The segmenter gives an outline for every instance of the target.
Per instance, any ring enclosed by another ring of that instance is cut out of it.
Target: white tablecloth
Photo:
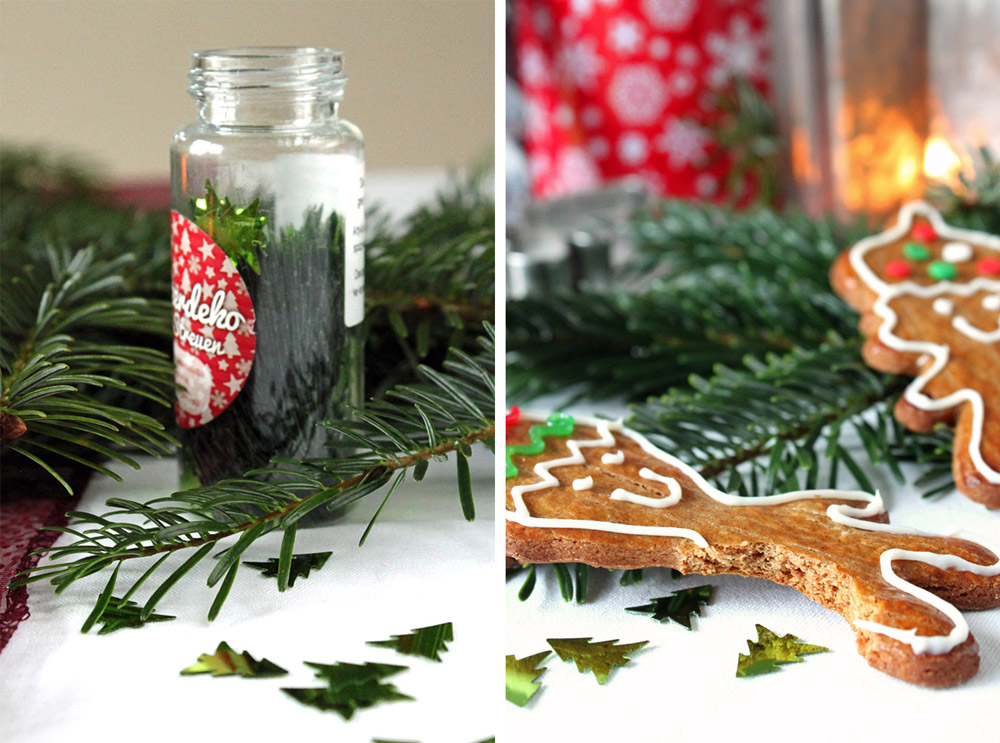
[[[206,558],[165,597],[156,611],[178,619],[100,636],[79,631],[108,575],[89,576],[57,597],[47,582],[30,587],[30,618],[20,625],[0,657],[0,738],[7,743],[58,743],[75,739],[97,740],[97,730],[108,732],[106,740],[282,741],[286,740],[367,741],[374,739],[470,742],[493,736],[499,714],[499,623],[482,621],[502,615],[494,551],[493,456],[474,458],[476,521],[467,524],[459,506],[452,462],[433,465],[424,484],[407,483],[395,493],[362,548],[357,543],[381,496],[367,496],[335,524],[299,531],[295,552],[333,551],[327,565],[279,594],[275,580],[243,568],[219,617],[211,624],[205,618],[215,593],[204,584],[214,561]],[[356,712],[352,720],[306,707],[278,691],[282,687],[322,686],[303,662],[380,662],[409,666],[409,670],[386,680],[417,701],[386,703]],[[126,496],[140,500],[164,494],[176,486],[176,462],[148,460],[121,485],[105,478],[94,480],[79,508],[99,512],[108,496]],[[183,677],[178,672],[225,640],[236,650],[272,660],[291,673],[274,679]],[[455,635],[440,663],[364,645],[414,628],[452,621]],[[244,559],[262,560],[277,556],[282,534],[271,533],[250,548]],[[144,568],[125,564],[118,585],[128,587]]]
[[[974,680],[951,690],[931,690],[906,684],[870,668],[855,648],[855,635],[845,621],[792,589],[762,580],[730,576],[671,578],[670,570],[647,569],[640,584],[619,588],[620,573],[591,569],[588,603],[581,605],[564,603],[551,570],[540,570],[533,594],[523,603],[516,598],[524,577],[523,571],[506,582],[506,650],[519,658],[549,649],[546,638],[591,637],[595,640],[650,641],[625,668],[616,668],[602,687],[591,673],[580,674],[573,663],[561,661],[553,652],[544,664],[548,669],[538,680],[544,684],[525,709],[506,704],[505,727],[507,740],[558,740],[653,741],[735,740],[801,741],[996,741],[1000,723],[1000,609],[965,613],[980,648],[981,666]],[[913,487],[898,485],[887,472],[875,471],[873,480],[886,501],[892,522],[938,532],[960,525],[1000,549],[1000,512],[990,512],[957,493],[925,502]],[[738,654],[747,652],[747,639],[756,640],[757,622],[780,634],[791,633],[805,642],[829,647],[832,652],[810,656],[771,675],[739,679],[735,677]],[[715,587],[712,601],[694,621],[693,632],[673,622],[664,624],[624,610],[670,592],[707,583]],[[622,412],[611,405],[600,411],[613,416]],[[577,413],[593,413],[593,406],[581,406]]]
[[[100,636],[78,632],[108,576],[104,573],[84,579],[57,597],[47,582],[29,586],[30,618],[21,624],[0,656],[0,738],[6,743],[60,743],[73,739],[96,740],[98,731],[108,732],[108,740],[178,740],[221,741],[315,740],[366,741],[381,739],[470,743],[494,735],[499,717],[502,593],[496,588],[500,571],[494,552],[493,456],[473,457],[477,521],[466,523],[457,498],[453,463],[432,465],[424,484],[405,483],[393,496],[363,548],[357,542],[382,496],[371,494],[334,525],[299,531],[295,552],[334,551],[326,566],[281,595],[274,581],[249,568],[241,570],[223,611],[213,624],[205,618],[215,593],[204,584],[214,561],[205,559],[159,603],[157,613],[176,615],[176,620]],[[301,705],[278,690],[282,687],[322,686],[302,661],[400,664],[410,669],[386,680],[417,701],[385,703],[356,713],[351,721]],[[369,173],[366,198],[400,218],[427,200],[449,177],[439,169]],[[107,497],[120,496],[141,500],[167,494],[177,488],[177,465],[171,460],[144,460],[141,471],[123,470],[124,484],[96,477],[78,508],[99,513]],[[181,677],[178,672],[225,640],[233,649],[273,660],[291,673],[278,679]],[[415,628],[452,621],[455,638],[439,663],[365,645]],[[277,556],[282,534],[273,532],[252,545],[242,559],[261,560]],[[139,564],[123,566],[117,585],[127,587],[145,569]],[[140,600],[153,589],[144,586]]]

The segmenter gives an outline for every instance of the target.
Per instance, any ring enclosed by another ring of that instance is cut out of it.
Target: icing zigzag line
[[[544,438],[556,436],[567,436],[573,433],[574,419],[570,416],[560,413],[554,413],[547,418],[545,425],[536,425],[529,428],[529,436],[531,443],[523,445],[509,445],[505,447],[506,478],[517,476],[517,469],[512,460],[512,454],[522,454],[529,455],[538,454],[544,451]]]
[[[973,388],[962,388],[943,398],[931,398],[923,392],[926,385],[944,369],[950,357],[950,346],[926,341],[907,340],[893,334],[899,318],[888,302],[896,296],[881,294],[873,307],[873,311],[884,320],[878,331],[879,340],[887,346],[903,352],[928,354],[934,360],[930,367],[912,381],[904,391],[904,398],[919,408],[927,410],[941,410],[956,406],[963,402],[969,403],[973,411],[973,420],[969,443],[969,455],[977,469],[989,483],[1000,484],[1000,473],[986,463],[982,453],[982,437],[985,420],[985,405],[981,394]],[[976,279],[967,284],[953,287],[951,293],[968,296],[982,289],[1000,290],[1000,282]],[[910,293],[925,297],[933,296],[935,292],[913,289]],[[928,290],[937,287],[922,287]]]
[[[864,530],[906,535],[931,536],[958,536],[957,534],[941,535],[865,520],[886,512],[880,495],[857,491],[811,490],[751,498],[731,495],[715,488],[694,469],[657,447],[642,435],[623,426],[621,420],[613,422],[578,416],[576,422],[594,427],[599,435],[596,439],[569,439],[566,443],[570,456],[536,463],[533,471],[541,479],[537,482],[513,487],[509,490],[516,509],[506,512],[506,519],[528,527],[551,528],[581,528],[616,533],[687,538],[707,550],[710,544],[695,530],[676,527],[636,525],[581,519],[532,517],[524,501],[524,494],[559,486],[559,481],[550,471],[558,467],[586,464],[582,448],[615,448],[617,443],[613,431],[618,432],[636,442],[644,452],[683,472],[706,495],[722,504],[735,507],[773,505],[806,499],[835,499],[863,502],[861,507],[833,503],[826,510],[827,517],[838,524]],[[915,629],[906,630],[865,620],[854,621],[856,627],[888,636],[911,646],[915,653],[945,654],[969,638],[969,626],[960,611],[939,597],[899,577],[892,569],[893,560],[918,561],[941,569],[960,570],[983,576],[1000,576],[1000,556],[993,565],[979,565],[953,555],[895,549],[885,550],[880,557],[880,566],[886,582],[937,609],[950,619],[954,626],[947,636],[918,636]],[[977,539],[962,534],[961,538],[988,549],[996,555],[1000,553]],[[674,479],[653,472],[663,481]],[[540,419],[537,415],[521,414],[525,417]]]
[[[919,215],[929,220],[938,236],[985,245],[988,249],[1000,251],[1000,237],[986,233],[956,228],[945,223],[939,212],[926,202],[912,202],[901,208],[896,224],[885,232],[863,239],[849,250],[849,260],[857,276],[878,295],[872,310],[885,321],[878,329],[878,338],[883,344],[898,351],[929,354],[935,362],[905,389],[904,398],[918,408],[931,411],[946,409],[967,401],[973,408],[973,422],[969,445],[969,455],[976,469],[992,484],[1000,484],[1000,473],[989,466],[983,457],[981,448],[985,411],[984,402],[980,393],[970,387],[958,390],[944,398],[934,399],[923,393],[924,386],[946,366],[950,355],[950,347],[926,341],[909,341],[891,333],[899,318],[888,303],[899,296],[908,295],[928,298],[947,293],[969,296],[979,290],[1000,291],[1000,280],[978,277],[964,284],[947,281],[925,286],[909,281],[890,284],[878,277],[863,259],[870,250],[882,247],[906,236],[911,228],[914,216]],[[978,338],[984,342],[993,342],[999,328]],[[967,332],[960,323],[965,318],[955,318],[952,325],[960,332]]]

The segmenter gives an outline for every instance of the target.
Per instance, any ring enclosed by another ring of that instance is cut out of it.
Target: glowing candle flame
[[[938,135],[933,135],[927,140],[924,157],[924,171],[930,179],[950,181],[961,170],[962,164],[960,159],[944,138]]]

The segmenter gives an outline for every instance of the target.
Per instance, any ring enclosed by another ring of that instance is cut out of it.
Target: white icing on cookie
[[[655,508],[665,508],[680,502],[682,495],[682,489],[676,479],[662,475],[644,467],[639,472],[640,477],[667,485],[668,489],[668,496],[656,498],[641,495],[622,489],[617,489],[609,496],[613,500],[626,501]]]
[[[615,465],[621,465],[624,461],[624,452],[619,450],[615,454],[607,453],[603,454],[600,461],[604,464]]]
[[[982,307],[987,310],[994,311],[1000,310],[1000,294],[989,294],[982,301]]]
[[[984,331],[974,326],[965,317],[960,316],[953,318],[952,324],[955,329],[973,339],[983,343],[993,343],[1000,342],[1000,318],[998,318],[998,329],[990,331]]]
[[[1000,237],[952,227],[946,224],[939,213],[926,202],[907,203],[900,211],[896,225],[884,232],[864,239],[848,250],[848,259],[859,279],[879,295],[872,310],[886,321],[879,327],[878,338],[885,346],[903,352],[925,354],[934,361],[927,370],[910,383],[904,393],[905,399],[917,408],[930,411],[941,410],[966,402],[973,408],[973,421],[969,444],[969,454],[973,465],[986,481],[993,484],[1000,484],[1000,473],[986,464],[981,449],[985,411],[983,397],[977,390],[965,388],[939,399],[930,398],[923,391],[927,383],[946,366],[951,352],[948,345],[902,339],[892,333],[899,319],[888,304],[898,296],[909,295],[928,299],[947,294],[968,296],[978,291],[1000,292],[1000,280],[979,276],[963,284],[944,280],[924,287],[910,280],[889,284],[878,277],[865,261],[866,254],[872,250],[887,245],[905,237],[909,234],[915,215],[928,219],[939,237],[976,244],[1000,253]],[[984,344],[1000,341],[1000,325],[996,331],[980,331],[963,318],[953,318],[953,328]]]
[[[949,316],[954,312],[954,305],[952,301],[945,298],[941,297],[933,301],[932,307],[935,312],[940,315]]]
[[[968,242],[962,242],[955,241],[946,243],[943,247],[941,256],[943,260],[949,263],[958,263],[965,262],[973,258],[974,253],[973,248]]]
[[[681,491],[678,484],[676,494],[665,498],[657,498],[640,495],[624,489],[619,488],[614,490],[609,496],[611,500],[625,501],[653,508],[666,508],[675,504],[681,500]],[[696,532],[691,531],[690,534],[696,534]],[[703,546],[707,546],[707,541]]]
[[[593,488],[594,483],[592,475],[587,477],[574,480],[572,486],[575,491],[580,491],[589,490]]]
[[[682,472],[707,496],[727,506],[764,506],[811,499],[832,499],[862,502],[861,506],[831,504],[826,511],[828,518],[841,525],[864,530],[898,534],[925,535],[929,533],[865,520],[885,512],[881,496],[855,491],[813,490],[750,498],[731,495],[717,489],[692,468],[654,445],[642,435],[624,427],[622,423],[574,415],[575,424],[594,427],[599,435],[596,439],[566,439],[569,456],[536,463],[533,471],[540,478],[537,482],[510,488],[515,511],[506,511],[506,519],[529,527],[552,528],[581,528],[614,533],[687,538],[706,550],[712,549],[706,539],[696,531],[690,529],[578,519],[563,519],[531,516],[524,500],[526,494],[559,486],[559,481],[550,471],[563,466],[586,464],[583,448],[616,448],[615,432],[631,439],[647,454]],[[950,619],[954,626],[949,634],[940,636],[918,636],[915,631],[859,620],[854,623],[858,628],[888,636],[910,645],[916,654],[945,654],[969,637],[969,627],[961,613],[946,601],[900,578],[892,569],[893,559],[917,561],[943,569],[961,570],[984,576],[1000,575],[1000,557],[991,565],[980,565],[952,555],[891,549],[881,553],[880,564],[883,578],[891,585],[938,609]],[[672,487],[667,498],[648,498],[617,488],[609,497],[652,507],[664,508],[681,501],[681,489],[676,480],[642,468],[663,482],[672,480],[677,487],[676,498]],[[544,422],[547,417],[529,413],[521,413],[524,419]],[[980,541],[963,535],[962,538],[1000,554]]]

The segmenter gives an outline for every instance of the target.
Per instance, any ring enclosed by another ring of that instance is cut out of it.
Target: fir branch
[[[74,291],[96,289],[92,301],[114,300],[101,316],[83,315],[63,340],[58,352],[74,354],[67,375],[94,374],[85,385],[78,378],[71,392],[68,377],[62,391],[82,428],[59,440],[36,420],[25,436],[23,419],[4,415],[3,430],[8,434],[22,433],[16,456],[6,442],[0,449],[5,476],[14,473],[18,459],[56,474],[82,456],[95,466],[109,455],[96,447],[132,447],[143,438],[115,430],[116,441],[97,441],[92,433],[106,431],[108,420],[129,418],[128,409],[156,420],[164,429],[173,425],[171,409],[160,403],[173,398],[173,373],[169,370],[170,224],[165,211],[139,212],[110,205],[87,167],[44,151],[4,147],[0,200],[0,265],[4,301],[0,351],[6,391],[9,373],[21,357],[31,360],[24,339],[42,340],[37,310],[54,272],[53,262],[65,264],[85,257],[93,274],[77,279]],[[378,228],[368,247],[365,387],[377,398],[394,386],[414,381],[421,363],[438,368],[452,346],[475,354],[481,322],[493,318],[493,204],[482,168],[440,193],[435,202],[417,211],[398,226]],[[68,363],[68,359],[46,356],[50,348],[42,346],[43,363]],[[38,441],[51,449],[30,451],[29,441]],[[403,298],[398,292],[404,286],[414,297]],[[94,348],[108,353],[103,359],[93,353]],[[142,425],[153,426],[147,418],[139,418]],[[233,206],[217,203],[216,211]],[[78,367],[86,358],[88,369]]]
[[[709,125],[714,131],[714,138],[728,162],[724,191],[728,204],[745,204],[750,200],[759,205],[774,205],[778,199],[781,145],[775,115],[767,99],[747,79],[735,78],[714,94],[713,105],[709,106]]]
[[[375,216],[376,225],[366,247],[366,320],[369,341],[366,351],[368,387],[376,393],[410,379],[420,362],[439,365],[445,350],[454,346],[473,351],[476,332],[482,322],[493,322],[495,310],[495,236],[493,199],[487,192],[486,169],[474,169],[462,180],[456,180],[436,195],[434,202],[419,209],[396,226]]]
[[[385,486],[397,473],[418,469],[418,463],[444,459],[449,453],[468,455],[475,443],[493,447],[493,334],[489,325],[480,340],[480,353],[474,357],[455,349],[441,371],[421,366],[419,382],[394,389],[382,400],[371,401],[365,409],[354,411],[354,419],[328,423],[363,452],[353,457],[299,461],[275,461],[265,470],[250,472],[247,476],[141,503],[124,499],[109,499],[110,511],[102,515],[74,512],[71,523],[61,530],[77,537],[75,542],[48,550],[51,560],[18,582],[48,579],[61,592],[78,579],[135,558],[161,556],[137,582],[145,582],[171,553],[198,547],[197,551],[165,578],[146,601],[141,616],[147,618],[171,587],[226,537],[239,537],[216,555],[217,562],[208,579],[209,586],[220,585],[209,616],[214,619],[223,604],[240,564],[240,556],[260,537],[278,528],[287,530],[283,550],[291,553],[295,541],[286,536],[304,515],[319,508],[340,508]]]
[[[798,214],[780,216],[766,209],[738,214],[722,208],[668,201],[632,225],[639,251],[626,270],[635,278],[622,288],[507,303],[508,396],[511,403],[576,386],[579,396],[640,398],[684,383],[690,374],[709,374],[716,363],[738,364],[745,355],[815,347],[836,335],[855,338],[857,317],[830,289],[827,276],[831,260],[861,232],[857,229],[845,229],[831,220],[812,221]]]
[[[165,302],[123,295],[126,271],[135,258],[128,254],[102,262],[93,247],[72,252],[69,248],[48,246],[44,252],[27,251],[29,262],[0,279],[0,370],[2,377],[0,412],[4,422],[4,438],[0,451],[7,466],[12,455],[19,455],[50,473],[70,492],[69,483],[55,470],[59,461],[75,462],[121,480],[99,462],[109,457],[135,467],[139,466],[121,450],[132,447],[156,456],[167,452],[174,441],[161,422],[124,403],[141,398],[168,409],[174,388],[172,364],[161,350],[114,341],[122,331],[150,336],[167,336],[169,311]]]
[[[947,222],[954,226],[1000,234],[1000,162],[987,147],[981,147],[972,158],[973,169],[971,173],[960,173],[957,188],[945,183],[931,184],[925,196],[945,214]]]

